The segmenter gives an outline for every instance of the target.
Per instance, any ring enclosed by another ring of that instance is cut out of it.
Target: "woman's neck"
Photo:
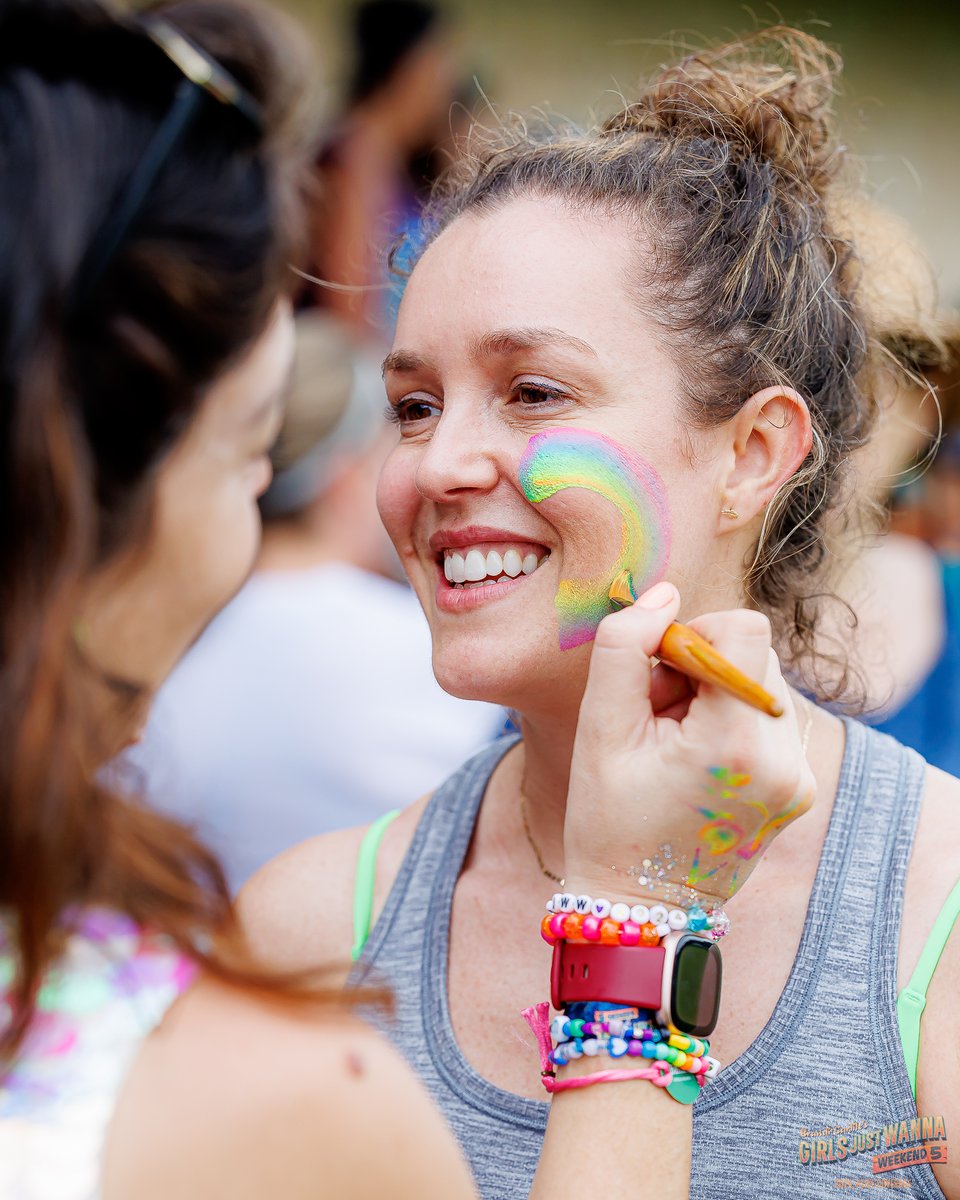
[[[507,755],[495,777],[492,798],[494,802],[487,831],[497,844],[499,853],[513,858],[523,874],[537,873],[535,854],[539,854],[546,869],[563,877],[563,832],[569,774],[578,715],[574,712],[567,718],[551,715],[548,719],[521,715],[520,724],[523,739],[515,752]],[[536,851],[527,843],[532,838]]]

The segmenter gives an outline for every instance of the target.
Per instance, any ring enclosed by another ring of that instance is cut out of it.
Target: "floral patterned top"
[[[63,956],[47,973],[39,992],[36,1015],[10,1072],[0,1082],[0,1200],[95,1200],[99,1193],[100,1159],[117,1096],[140,1045],[195,975],[195,966],[165,936],[147,932],[123,914],[104,908],[89,908],[68,920],[71,931]],[[10,1018],[9,996],[14,974],[14,963],[7,926],[0,913],[0,1029]]]

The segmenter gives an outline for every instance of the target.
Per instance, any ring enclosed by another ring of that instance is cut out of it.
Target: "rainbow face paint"
[[[556,429],[537,433],[530,440],[519,467],[519,483],[527,499],[536,505],[567,488],[583,488],[596,493],[615,506],[621,516],[621,542],[614,563],[595,579],[561,579],[556,598],[561,649],[570,649],[593,639],[600,620],[615,609],[608,597],[610,585],[622,569],[631,570],[638,594],[662,578],[668,564],[670,545],[670,520],[664,484],[656,470],[636,454],[601,434],[580,429]]]

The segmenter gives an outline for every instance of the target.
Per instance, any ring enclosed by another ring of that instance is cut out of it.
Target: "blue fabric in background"
[[[931,764],[953,775],[960,776],[960,560],[942,562],[945,609],[945,641],[941,657],[921,687],[900,710],[874,726],[918,751]]]

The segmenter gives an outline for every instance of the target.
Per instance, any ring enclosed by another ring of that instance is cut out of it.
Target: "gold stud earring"
[[[735,510],[731,508],[723,508],[721,511],[721,515],[734,520],[739,519],[739,513]]]

